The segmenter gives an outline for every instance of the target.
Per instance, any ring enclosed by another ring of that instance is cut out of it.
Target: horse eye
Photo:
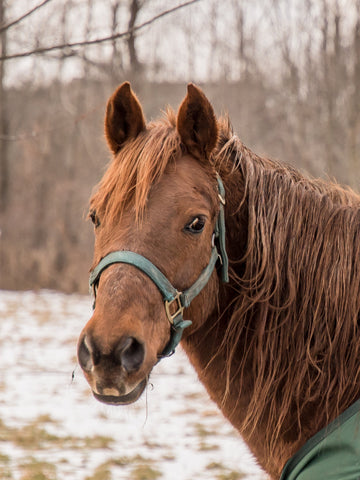
[[[95,210],[91,210],[89,214],[89,216],[91,220],[95,227],[98,227],[100,224],[100,222],[98,218]]]
[[[203,231],[205,224],[205,220],[203,217],[199,216],[200,217],[195,217],[185,228],[185,230],[191,233],[200,233]]]

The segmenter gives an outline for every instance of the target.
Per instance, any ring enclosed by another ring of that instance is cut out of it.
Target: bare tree
[[[349,100],[349,144],[351,167],[352,171],[355,172],[359,169],[360,147],[360,71],[360,0],[357,0],[356,11],[357,16],[354,28],[352,47],[352,55],[354,60],[352,78],[353,90]]]
[[[4,83],[5,79],[5,63],[0,61],[0,205],[3,212],[6,208],[8,203],[9,185],[9,169],[8,146],[9,124],[8,99]],[[0,34],[0,44],[1,56],[6,56],[7,52],[7,30],[3,28]],[[0,0],[0,25],[5,25],[6,14],[5,9],[5,0]]]
[[[139,14],[141,9],[145,5],[145,0],[130,0],[130,17],[128,27],[129,34],[127,39],[127,43],[129,55],[130,65],[130,71],[134,73],[140,73],[142,66],[139,60],[138,55],[135,44],[136,38],[136,34],[134,30],[135,25]]]
[[[35,12],[51,1],[52,0],[43,0],[41,3],[30,9],[30,10],[23,14],[19,17],[7,23],[5,23],[5,19],[2,20],[0,24],[0,33],[1,33],[5,30],[7,30],[12,27],[20,23]]]
[[[124,73],[124,65],[122,55],[119,48],[119,44],[115,38],[114,38],[112,42],[112,53],[110,63],[111,61],[111,76],[114,77],[120,73]],[[119,18],[120,5],[120,1],[116,0],[112,6],[112,20],[111,31],[113,36],[115,36],[117,30]]]
[[[242,2],[233,1],[234,16],[236,24],[237,40],[237,54],[240,70],[240,77],[246,71],[247,67],[247,63],[245,55],[245,28],[244,26],[245,22],[244,3]]]

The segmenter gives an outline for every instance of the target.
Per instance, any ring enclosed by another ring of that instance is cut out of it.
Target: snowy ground
[[[151,377],[152,385],[136,404],[126,407],[108,407],[97,402],[92,396],[80,370],[76,365],[76,344],[78,335],[91,313],[91,299],[85,296],[67,295],[51,292],[14,292],[0,291],[0,479],[39,480],[154,480],[158,479],[175,480],[209,479],[216,480],[266,480],[265,476],[255,464],[238,435],[210,401],[183,353],[179,350],[174,356],[161,362],[155,369]]]

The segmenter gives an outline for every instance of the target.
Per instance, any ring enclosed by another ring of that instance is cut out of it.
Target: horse
[[[94,223],[95,243],[90,282],[95,295],[94,313],[81,333],[78,342],[78,361],[96,399],[107,404],[126,405],[136,401],[147,387],[152,368],[163,358],[171,354],[179,341],[210,397],[242,436],[260,465],[272,479],[284,478],[284,466],[319,432],[323,432],[345,412],[354,407],[360,395],[360,322],[360,196],[350,189],[332,182],[308,177],[289,165],[255,155],[234,133],[228,116],[216,117],[213,107],[200,88],[191,83],[177,113],[168,107],[161,119],[146,123],[141,105],[129,83],[125,81],[108,100],[105,118],[105,136],[112,155],[112,160],[90,201],[89,216]],[[334,478],[330,475],[311,476],[295,478]]]

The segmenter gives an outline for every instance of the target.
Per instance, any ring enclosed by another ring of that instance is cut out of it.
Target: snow
[[[245,478],[251,480],[265,480],[266,476],[256,464],[239,435],[211,402],[181,348],[171,357],[162,361],[154,368],[147,391],[137,403],[124,407],[111,407],[100,404],[93,397],[76,361],[76,345],[79,334],[91,314],[91,297],[45,291],[35,292],[16,292],[0,291],[0,479],[6,471],[15,480],[23,478],[24,461],[45,461],[56,466],[56,472],[56,479],[87,480],[99,465],[109,462],[110,477],[98,478],[131,479],[136,466],[145,464],[160,472],[157,478],[180,480],[228,478]],[[34,424],[58,440],[35,440],[31,446],[22,444],[21,435]],[[6,430],[19,433],[21,439],[5,435]],[[102,443],[100,437],[108,437]]]

